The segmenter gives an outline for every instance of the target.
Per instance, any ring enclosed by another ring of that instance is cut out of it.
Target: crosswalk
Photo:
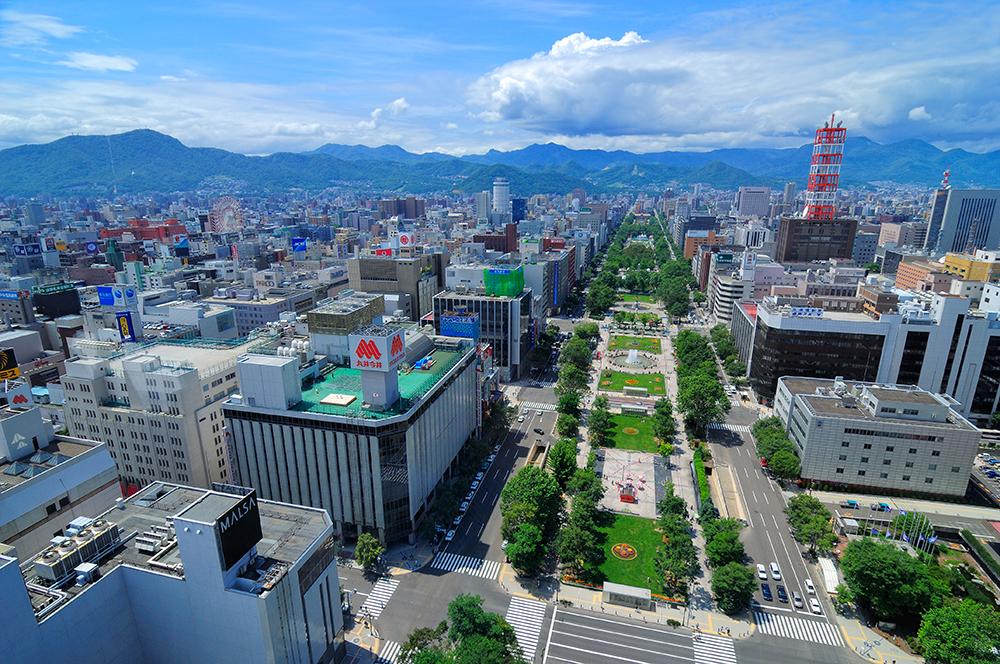
[[[384,641],[382,649],[375,660],[375,664],[396,664],[397,658],[399,654],[401,645],[393,641]]]
[[[397,579],[391,578],[387,579],[383,578],[378,580],[366,599],[361,608],[363,612],[370,614],[372,618],[377,619],[394,592],[399,583]]]
[[[708,425],[708,429],[724,430],[741,433],[751,434],[751,427],[748,425],[742,425],[722,424],[713,422]]]
[[[523,409],[547,411],[555,411],[557,405],[548,403],[531,402],[521,401],[518,405]]]
[[[835,626],[825,622],[788,616],[771,614],[760,611],[752,611],[753,619],[761,633],[840,647],[844,645],[842,635]]]
[[[694,635],[693,646],[696,664],[737,664],[733,639],[729,637],[700,633]]]
[[[540,633],[544,620],[546,606],[544,602],[528,600],[517,597],[512,597],[505,619],[513,628],[518,642],[524,654],[524,658],[528,663],[533,661],[537,647]]]
[[[431,563],[431,568],[457,572],[493,580],[497,578],[502,566],[501,562],[442,552],[437,554]]]

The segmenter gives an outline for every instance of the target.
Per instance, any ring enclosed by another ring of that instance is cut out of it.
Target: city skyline
[[[803,2],[755,7],[716,1],[689,15],[679,3],[620,6],[604,3],[519,0],[501,5],[486,3],[457,7],[431,1],[412,8],[377,2],[361,5],[179,2],[163,7],[104,2],[82,6],[64,2],[0,3],[0,56],[5,56],[5,79],[0,88],[0,149],[26,143],[44,143],[72,134],[113,134],[143,127],[166,133],[193,147],[215,147],[247,154],[313,150],[327,143],[400,146],[412,152],[436,151],[459,155],[552,142],[572,147],[643,152],[734,147],[796,147],[808,143],[816,127],[834,111],[853,135],[887,143],[915,137],[943,149],[958,147],[977,152],[1000,149],[1000,136],[992,121],[997,104],[991,93],[1000,60],[990,37],[1000,21],[1000,11],[986,3],[916,5],[899,2],[849,3],[837,15]]]

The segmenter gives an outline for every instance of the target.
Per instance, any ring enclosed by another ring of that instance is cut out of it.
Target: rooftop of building
[[[454,349],[438,348],[429,354],[428,368],[400,367],[398,374],[398,385],[401,398],[392,408],[384,411],[374,411],[363,405],[362,371],[346,367],[338,367],[327,373],[310,387],[302,392],[302,400],[293,410],[305,412],[368,419],[379,419],[399,415],[406,412],[416,400],[431,391],[438,382],[469,353],[474,352],[472,345],[464,347],[455,342]],[[332,395],[353,397],[353,401],[345,406],[322,402]]]
[[[174,516],[210,524],[241,500],[243,496],[160,482],[156,482],[141,490],[119,506],[97,516],[88,527],[93,529],[113,523],[119,529],[120,537],[118,543],[111,543],[88,561],[97,565],[102,578],[119,566],[124,565],[184,578],[183,563],[172,528]],[[241,577],[264,576],[268,572],[287,568],[302,556],[325,531],[329,523],[324,511],[294,505],[258,500],[263,538],[256,544],[259,561]],[[74,572],[61,581],[52,581],[39,576],[34,565],[24,565],[22,560],[22,573],[29,586],[29,596],[39,620],[63,603],[85,591],[92,585],[76,586]],[[30,559],[34,560],[45,555],[44,551]]]
[[[758,314],[763,313],[778,315],[784,318],[796,318],[818,320],[824,320],[845,322],[872,323],[876,322],[872,317],[864,313],[835,310],[822,310],[821,316],[797,316],[793,315],[792,310],[796,308],[788,305],[778,304],[770,300],[768,296],[760,302],[757,310]]]
[[[119,376],[123,375],[122,364],[124,360],[142,354],[160,357],[161,365],[176,368],[196,368],[202,378],[219,372],[222,366],[230,364],[234,365],[238,356],[249,351],[251,346],[266,341],[267,333],[260,332],[251,336],[233,340],[216,340],[199,338],[187,340],[165,339],[144,342],[140,344],[122,344],[120,350],[106,357],[75,357],[72,362],[93,363],[108,360],[110,368]]]
[[[24,483],[69,460],[95,448],[102,443],[65,436],[57,435],[53,441],[38,450],[32,455],[16,461],[0,463],[0,492],[7,490]],[[5,408],[0,411],[0,419],[16,415],[22,412]]]
[[[384,299],[385,295],[380,293],[371,293],[350,290],[339,293],[337,296],[318,301],[316,308],[311,309],[309,313],[332,314],[345,314],[353,312],[369,304],[375,300]]]

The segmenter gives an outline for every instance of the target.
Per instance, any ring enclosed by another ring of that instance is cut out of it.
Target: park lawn
[[[629,515],[615,514],[612,524],[598,526],[599,539],[603,539],[604,562],[598,568],[599,576],[610,582],[648,589],[655,593],[664,594],[664,589],[662,581],[657,574],[654,561],[657,547],[662,545],[662,535],[654,529],[657,521]],[[632,545],[639,554],[631,560],[621,560],[613,554],[612,547],[620,542]]]
[[[664,388],[665,382],[662,374],[633,374],[604,369],[601,374],[599,389],[614,392],[623,392],[623,388],[627,385],[631,387],[646,387],[650,397],[659,397],[665,394]],[[626,383],[626,381],[636,381],[633,383]]]
[[[619,300],[625,302],[639,302],[653,304],[655,303],[655,296],[651,295],[623,294],[619,295]]]
[[[605,446],[617,449],[637,450],[654,453],[658,452],[658,446],[654,439],[652,417],[645,418],[629,415],[613,415],[612,420],[614,428],[610,443]],[[636,429],[639,434],[627,434],[622,431],[626,428]]]
[[[661,354],[661,343],[659,338],[636,336],[616,336],[608,343],[608,350],[629,350],[633,349],[657,354]]]

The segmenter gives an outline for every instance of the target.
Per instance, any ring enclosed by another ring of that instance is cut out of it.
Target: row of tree
[[[720,382],[713,352],[706,338],[691,330],[684,330],[679,333],[674,342],[674,346],[677,363],[677,374],[678,388],[677,405],[680,411],[684,413],[684,422],[689,431],[697,437],[703,437],[708,423],[721,422],[730,409],[731,405]]]
[[[787,437],[783,423],[777,416],[756,421],[751,429],[755,440],[758,455],[766,462],[772,473],[781,478],[786,479],[798,478],[800,470],[800,463],[795,451],[795,446]]]
[[[727,375],[734,377],[741,377],[745,375],[746,371],[746,365],[738,359],[738,349],[732,340],[729,332],[724,325],[720,324],[713,327],[710,332],[712,343],[715,349],[716,356],[723,365]]]
[[[477,595],[461,594],[448,604],[448,621],[443,621],[435,628],[416,628],[400,647],[399,660],[400,664],[523,664],[525,660],[511,625],[499,614],[485,612],[482,607],[483,599]]]

